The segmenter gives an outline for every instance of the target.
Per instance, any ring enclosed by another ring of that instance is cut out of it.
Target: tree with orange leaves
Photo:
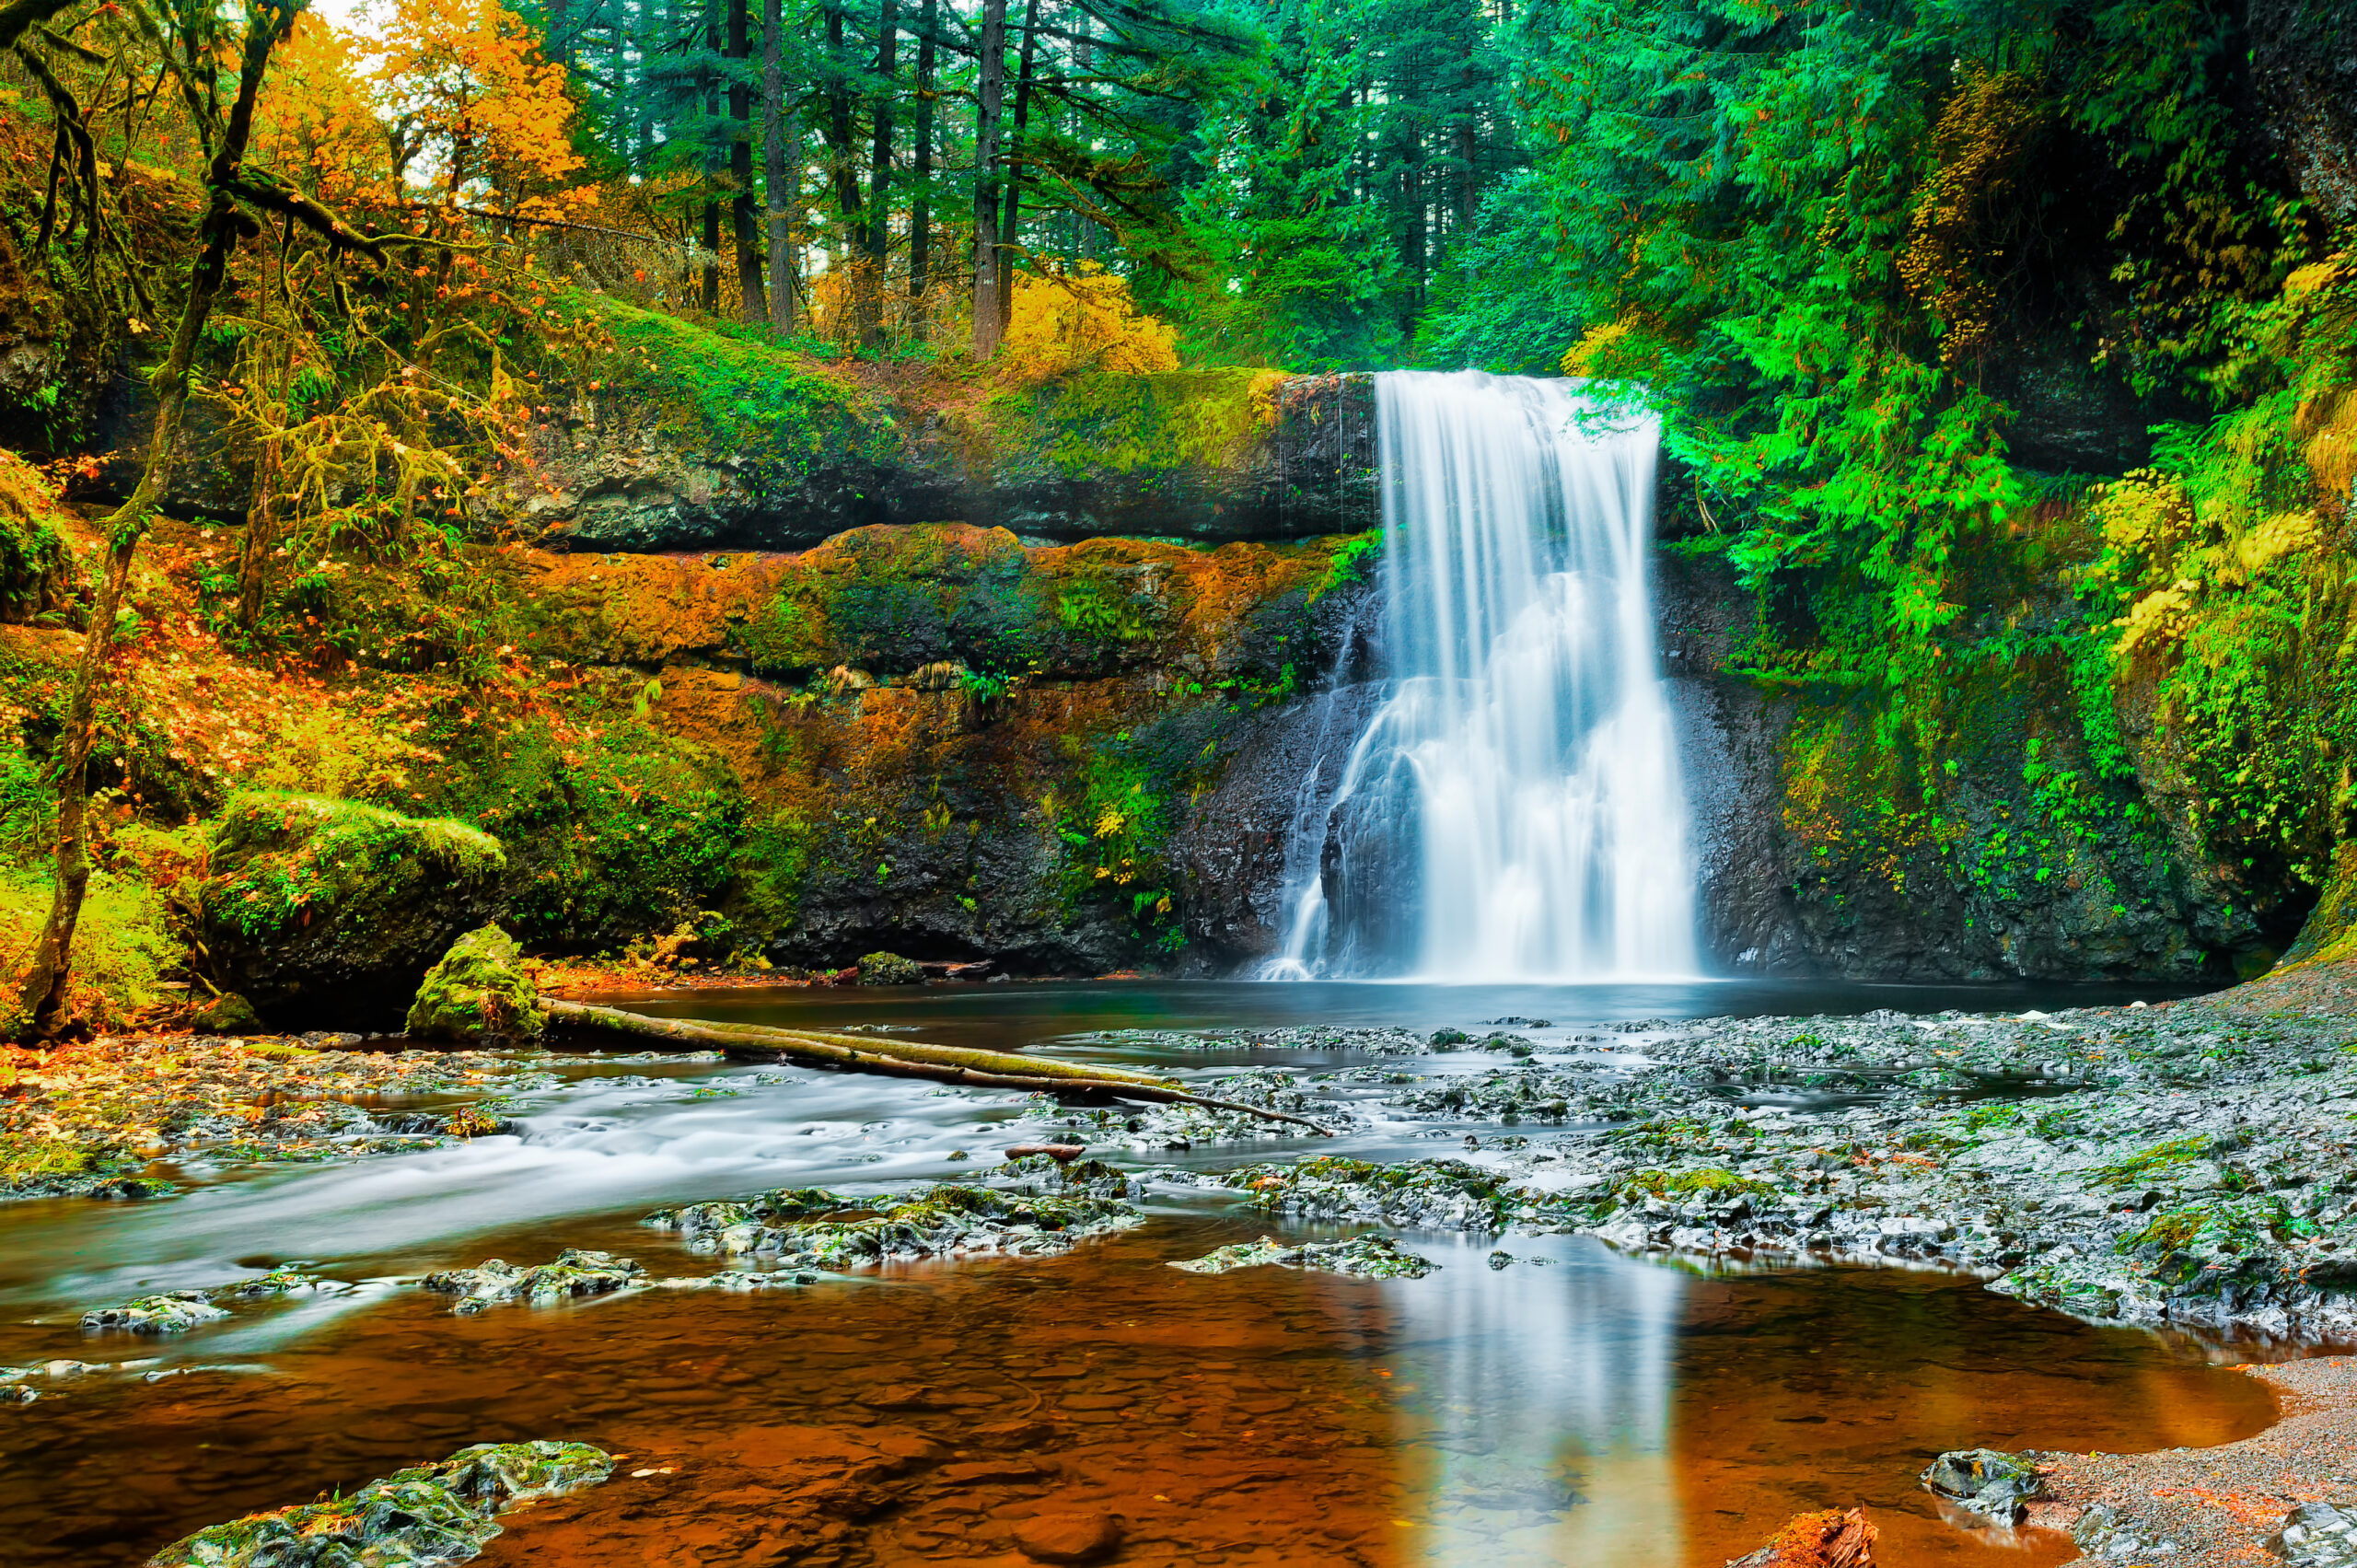
[[[573,104],[563,66],[543,59],[536,29],[495,0],[382,0],[363,17],[357,52],[368,60],[367,82],[385,126],[393,180],[410,186],[438,190],[441,202],[455,207],[471,192],[491,195],[505,209],[551,190],[583,166],[571,142]]]

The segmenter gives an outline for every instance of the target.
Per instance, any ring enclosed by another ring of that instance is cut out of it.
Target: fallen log
[[[698,1048],[719,1048],[735,1056],[786,1062],[987,1087],[1018,1088],[1037,1092],[1096,1092],[1117,1098],[1202,1106],[1301,1127],[1318,1136],[1332,1136],[1330,1131],[1306,1118],[1270,1109],[1188,1093],[1172,1081],[1120,1068],[1028,1058],[1013,1054],[901,1040],[788,1030],[770,1026],[664,1018],[558,999],[542,999],[550,1025],[658,1040]]]

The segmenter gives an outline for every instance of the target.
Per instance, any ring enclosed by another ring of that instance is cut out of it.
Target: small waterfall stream
[[[1646,569],[1658,428],[1649,416],[1605,410],[1562,380],[1400,371],[1377,377],[1377,443],[1385,544],[1382,576],[1393,678],[1387,699],[1360,734],[1323,808],[1297,811],[1287,855],[1286,928],[1282,952],[1262,969],[1267,979],[1406,975],[1442,981],[1626,979],[1694,972],[1693,871],[1672,720],[1658,678]]]

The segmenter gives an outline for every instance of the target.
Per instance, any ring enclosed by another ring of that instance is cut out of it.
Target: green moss
[[[812,865],[812,828],[807,818],[791,810],[778,810],[757,819],[748,825],[735,854],[733,879],[749,924],[760,934],[772,936],[791,929],[797,917],[803,887]]]
[[[461,821],[414,818],[351,801],[255,792],[234,796],[215,831],[212,856],[216,875],[201,892],[207,920],[261,942],[329,913],[361,921],[417,895],[423,885],[484,880],[507,867],[499,840]]]
[[[408,1013],[404,1028],[411,1038],[450,1040],[527,1040],[539,1036],[546,1016],[535,983],[523,968],[521,949],[514,939],[493,923],[463,935],[425,977]]]
[[[2192,1244],[2211,1224],[2211,1216],[2200,1211],[2177,1211],[2156,1215],[2142,1229],[2119,1242],[2119,1250],[2131,1252],[2141,1248],[2151,1247],[2166,1251],[2179,1250]]]
[[[60,606],[73,573],[73,563],[64,539],[52,521],[52,503],[29,467],[10,454],[0,452],[0,622],[26,621]]]
[[[2102,1185],[2117,1190],[2137,1185],[2169,1170],[2206,1157],[2214,1146],[2214,1139],[2206,1133],[2162,1143],[2102,1168],[2098,1179]]]
[[[20,1134],[0,1134],[0,1182],[87,1175],[102,1168],[106,1163],[97,1150],[64,1141]]]
[[[100,1028],[122,1025],[165,1000],[162,981],[182,959],[183,945],[173,931],[165,892],[130,872],[100,870],[91,877],[75,932],[70,1009]],[[46,866],[0,871],[0,955],[29,953],[46,919],[53,887]],[[12,1032],[12,1022],[0,1004],[0,1039]]]
[[[983,671],[1020,672],[1052,657],[1057,628],[1051,582],[1009,533],[952,524],[856,528],[798,558],[772,598],[731,633],[733,643],[761,669],[803,670],[840,664],[896,673],[949,659]]]
[[[152,1568],[257,1568],[284,1563],[416,1563],[461,1562],[475,1555],[500,1531],[495,1516],[520,1502],[561,1493],[603,1481],[612,1470],[612,1457],[586,1444],[545,1441],[475,1445],[435,1464],[415,1467],[365,1484],[349,1495],[250,1516],[197,1532],[163,1549],[152,1560]]]
[[[878,951],[864,955],[858,958],[859,983],[864,986],[889,986],[919,983],[923,980],[923,970],[915,961],[889,952]]]
[[[1102,473],[1182,472],[1234,467],[1275,426],[1275,405],[1269,394],[1278,374],[1248,368],[1203,368],[1140,375],[1094,373],[1065,377],[1030,391],[1000,393],[989,405],[990,427],[999,467],[1043,468],[1068,477]]]
[[[1384,537],[1382,528],[1376,528],[1341,539],[1334,547],[1327,572],[1308,592],[1306,602],[1313,604],[1329,593],[1364,581],[1380,558]]]
[[[725,436],[719,447],[782,474],[797,475],[862,458],[881,461],[898,455],[900,436],[890,416],[877,402],[844,382],[813,369],[807,360],[749,336],[739,337],[698,327],[674,316],[601,298],[598,305],[616,343],[604,377],[615,390],[643,398],[659,409],[666,428],[687,440]]]
[[[510,871],[503,885],[506,923],[524,940],[589,947],[618,947],[636,936],[694,922],[727,884],[741,850],[746,801],[735,776],[724,762],[661,735],[643,723],[621,723],[582,736],[537,718],[496,739],[494,749],[445,786],[440,797],[448,808],[468,810],[507,846]]]
[[[1668,1199],[1701,1199],[1707,1202],[1723,1202],[1737,1196],[1765,1194],[1775,1191],[1769,1183],[1738,1176],[1723,1167],[1701,1167],[1679,1171],[1646,1170],[1634,1173],[1622,1183],[1620,1190],[1624,1197],[1636,1198],[1654,1196]]]

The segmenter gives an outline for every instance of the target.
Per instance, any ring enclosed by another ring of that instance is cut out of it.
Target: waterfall
[[[1397,975],[1444,981],[1568,981],[1689,974],[1695,969],[1692,875],[1672,718],[1658,679],[1646,568],[1658,427],[1650,416],[1606,408],[1561,380],[1399,371],[1376,377],[1384,554],[1380,572],[1392,666],[1388,696],[1358,737],[1322,810],[1297,811],[1287,855],[1285,940],[1264,979]]]

